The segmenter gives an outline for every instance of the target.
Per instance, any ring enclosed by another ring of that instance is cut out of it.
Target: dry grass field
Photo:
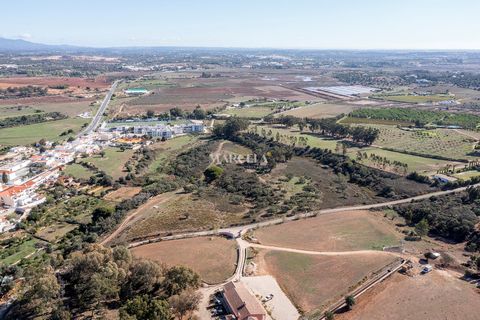
[[[400,243],[401,235],[390,222],[384,217],[382,212],[359,211],[347,211],[343,212],[320,215],[314,218],[299,220],[256,230],[254,234],[261,244],[275,246],[306,250],[319,251],[350,251],[370,249],[381,250],[383,247],[395,245]]]
[[[174,233],[190,231],[208,230],[236,223],[241,223],[244,215],[247,209],[241,205],[231,205],[226,197],[216,196],[200,198],[196,197],[191,194],[184,194],[178,193],[166,200],[161,197],[157,198],[153,198],[143,205],[137,214],[138,218],[126,228],[120,238],[130,240],[156,235],[165,235],[169,233]]]
[[[103,157],[100,155],[95,155],[81,160],[82,162],[91,163],[95,166],[100,170],[104,171],[115,179],[116,179],[127,174],[124,170],[124,166],[129,159],[133,156],[135,150],[129,149],[124,150],[126,151],[122,151],[118,148],[109,147],[105,149],[105,156]]]
[[[154,260],[170,265],[184,265],[191,268],[201,276],[202,280],[210,284],[219,283],[224,281],[234,274],[237,255],[235,242],[218,237],[203,237],[196,238],[177,240],[159,242],[136,247],[131,250],[134,256]]]
[[[280,286],[296,306],[308,316],[316,315],[354,289],[374,273],[378,271],[388,264],[394,261],[395,257],[384,252],[333,256],[311,255],[287,252],[261,250],[256,258],[259,272],[269,274],[275,277]]]
[[[277,115],[289,115],[302,118],[311,118],[315,119],[324,118],[334,117],[343,114],[347,114],[359,107],[358,106],[346,104],[322,103],[314,104],[290,110],[283,112]]]
[[[480,313],[480,302],[479,290],[472,285],[461,280],[446,271],[436,270],[426,275],[411,277],[399,274],[395,274],[387,280],[379,284],[370,291],[358,298],[353,310],[336,316],[335,320],[378,320],[382,319],[397,320],[436,320],[440,319],[457,320],[477,320]]]
[[[141,187],[122,187],[109,193],[103,198],[108,201],[120,202],[126,199],[130,199],[141,191]]]

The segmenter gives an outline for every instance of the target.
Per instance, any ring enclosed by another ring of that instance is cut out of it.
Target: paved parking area
[[[275,320],[291,320],[298,319],[300,315],[295,307],[283,291],[282,291],[274,277],[266,275],[268,276],[263,276],[243,277],[241,280],[249,289],[255,293],[255,295],[262,296],[262,299],[272,294],[273,294],[273,298],[270,300],[262,303],[271,313],[272,318]]]

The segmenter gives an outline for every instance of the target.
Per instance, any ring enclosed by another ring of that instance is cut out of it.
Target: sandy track
[[[140,214],[145,208],[150,206],[152,201],[160,200],[155,205],[164,203],[169,200],[175,195],[177,191],[172,192],[164,193],[150,199],[145,203],[136,209],[135,211],[128,215],[126,219],[118,226],[116,230],[100,242],[100,244],[104,245],[108,243],[120,234],[132,220]]]

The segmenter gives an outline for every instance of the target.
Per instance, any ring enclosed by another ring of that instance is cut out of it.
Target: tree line
[[[338,139],[350,139],[354,142],[366,145],[371,145],[375,141],[379,134],[379,130],[375,128],[356,126],[349,126],[338,123],[338,118],[314,119],[305,118],[305,119],[289,116],[279,116],[281,117],[266,119],[269,123],[280,124],[284,125],[288,128],[297,125],[302,132],[307,127],[313,133],[318,133],[325,136],[329,136]]]
[[[46,113],[39,113],[35,114],[18,116],[14,117],[8,117],[0,120],[0,129],[5,128],[18,126],[27,125],[49,121],[59,120],[66,119],[67,116],[59,112],[50,112]]]
[[[363,108],[352,111],[348,116],[355,118],[377,119],[384,120],[389,120],[401,122],[409,122],[418,127],[423,127],[428,124],[443,125],[457,125],[467,129],[475,130],[480,122],[480,116],[462,113],[452,113],[441,111],[436,111],[422,110],[410,108]]]
[[[33,97],[40,96],[44,96],[48,93],[48,88],[44,88],[35,86],[28,85],[30,86],[18,87],[9,87],[5,89],[0,89],[0,99],[16,98]]]

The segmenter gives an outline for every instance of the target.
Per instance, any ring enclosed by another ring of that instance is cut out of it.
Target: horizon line
[[[60,44],[56,44],[41,42],[36,42],[20,38],[14,38],[0,37],[0,39],[19,41],[23,41],[31,44],[64,47],[73,47],[79,49],[131,49],[164,48],[175,48],[208,49],[221,49],[254,50],[289,50],[324,51],[408,51],[445,52],[450,51],[471,52],[480,51],[480,48],[386,48],[382,47],[362,48],[314,47],[279,47],[275,46],[267,47],[231,46],[226,45],[224,46],[196,45],[125,45],[103,46],[90,45],[72,44],[64,43]]]

